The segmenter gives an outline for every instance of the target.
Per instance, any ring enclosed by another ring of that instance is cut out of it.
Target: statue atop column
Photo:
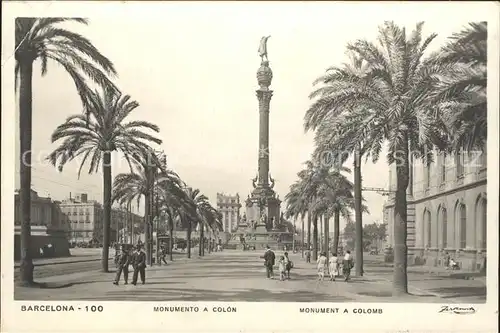
[[[261,62],[264,63],[264,56],[267,62],[268,61],[267,44],[267,40],[272,36],[265,36],[261,38],[260,45],[258,51],[259,55],[261,58]]]

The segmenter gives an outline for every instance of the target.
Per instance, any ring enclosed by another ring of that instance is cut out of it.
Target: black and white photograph
[[[383,304],[433,304],[436,313],[473,314],[497,295],[498,229],[498,69],[498,39],[498,7],[492,2],[469,4],[461,10],[457,3],[329,3],[143,2],[80,3],[55,4],[42,1],[2,15],[2,27],[9,26],[9,33],[2,33],[2,96],[14,104],[2,107],[2,283],[8,280],[12,302],[23,302],[24,310],[42,303],[81,302],[146,302],[158,312],[174,312],[177,305],[208,306],[211,313],[237,313],[237,302],[271,304],[275,309],[285,303],[298,303],[299,312],[312,313],[303,320],[315,322],[314,313],[355,303],[359,316],[387,313]],[[287,317],[297,316],[282,310],[283,321]],[[449,318],[447,330],[455,326]]]

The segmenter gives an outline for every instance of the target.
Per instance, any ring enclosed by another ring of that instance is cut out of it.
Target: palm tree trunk
[[[20,144],[20,172],[19,215],[21,223],[20,248],[20,277],[22,285],[29,285],[33,283],[33,272],[34,268],[32,258],[32,252],[30,247],[31,239],[31,158],[32,136],[32,79],[33,61],[24,62],[20,60],[20,91],[19,96],[20,118],[19,126]]]
[[[301,253],[303,259],[304,257],[304,218],[305,217],[301,216],[301,250],[302,248]]]
[[[326,252],[326,256],[328,260],[330,254],[329,243],[329,220],[327,216],[328,215],[324,215],[324,232],[325,236],[324,245],[324,251]]]
[[[313,259],[315,262],[318,258],[318,216],[314,216],[313,219]]]
[[[363,276],[363,239],[362,232],[363,228],[362,221],[362,195],[361,190],[362,190],[361,167],[361,157],[359,153],[359,148],[357,148],[354,155],[354,182],[355,212],[355,226],[356,234],[355,251],[356,255],[355,266],[355,276]]]
[[[204,229],[202,224],[200,224],[200,233],[199,250],[199,255],[200,257],[203,256],[204,238]]]
[[[187,247],[187,258],[191,258],[191,238],[192,226],[191,221],[188,221],[187,228],[187,232],[186,230],[187,236],[187,241],[186,239]]]
[[[173,261],[173,240],[174,242],[173,233],[174,229],[173,227],[174,221],[173,223],[173,218],[169,217],[169,248],[170,246],[169,253],[169,257],[170,261]]]
[[[149,190],[145,195],[145,213],[144,217],[145,229],[145,243],[146,259],[146,263],[149,267],[152,263],[152,259],[151,234],[151,194]]]
[[[323,215],[319,215],[318,221],[319,223],[319,251],[320,253],[323,252],[323,248],[324,226]]]
[[[111,151],[105,151],[103,154],[103,203],[104,201],[103,210],[103,246],[101,263],[103,272],[109,272],[108,263],[110,242],[111,230],[111,195],[112,185],[111,162]]]
[[[307,227],[307,242],[308,252],[311,248],[311,232],[312,216],[310,212],[308,212],[307,215],[308,215],[307,220],[308,218]]]
[[[340,220],[340,212],[337,208],[334,213],[334,232],[333,247],[332,252],[334,253],[338,253],[339,238]]]
[[[393,284],[393,294],[396,295],[408,294],[407,267],[407,204],[406,193],[409,181],[409,165],[408,140],[406,135],[405,143],[396,149],[404,154],[401,158],[396,160],[396,169],[397,179],[394,210],[394,261]]]

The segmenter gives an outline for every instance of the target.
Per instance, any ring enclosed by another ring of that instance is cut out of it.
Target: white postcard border
[[[328,303],[188,302],[63,302],[37,301],[29,302],[13,300],[13,241],[12,233],[13,223],[14,157],[15,127],[14,70],[13,45],[2,44],[2,157],[1,161],[2,203],[2,291],[1,295],[2,307],[1,325],[4,332],[83,332],[188,331],[221,332],[247,331],[328,332],[339,329],[352,332],[399,332],[407,330],[411,332],[459,332],[495,332],[494,324],[498,318],[498,154],[498,95],[499,88],[498,73],[499,7],[494,3],[449,2],[431,3],[370,3],[307,4],[311,6],[363,6],[363,13],[381,14],[381,21],[391,13],[395,14],[400,10],[413,10],[425,6],[430,11],[444,7],[449,15],[470,15],[471,20],[487,20],[489,33],[488,42],[488,123],[489,127],[488,150],[488,222],[488,249],[487,284],[488,295],[486,304],[456,304]],[[215,4],[201,3],[187,5],[162,3],[78,2],[11,2],[2,4],[2,37],[14,33],[14,16],[64,16],[125,15],[144,16],[157,14],[160,7],[170,5],[170,10],[186,10],[188,6],[207,6]],[[80,310],[70,312],[31,312],[21,311],[23,306],[35,305],[70,306],[83,309],[87,306],[103,306],[103,312]],[[443,305],[473,307],[476,314],[460,315],[439,312]],[[197,306],[201,312],[155,312],[153,306]],[[301,313],[300,308],[339,308],[339,314],[324,314]],[[306,4],[248,3],[237,5],[260,6],[302,6]],[[353,314],[352,309],[382,309],[383,314]],[[224,313],[209,311],[215,306],[236,307],[236,312]],[[219,6],[233,5],[228,2]],[[342,313],[347,308],[350,313]]]

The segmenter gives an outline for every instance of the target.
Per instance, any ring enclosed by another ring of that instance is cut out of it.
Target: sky
[[[282,199],[313,150],[313,134],[303,132],[303,117],[311,102],[308,97],[313,88],[312,82],[330,67],[348,61],[345,51],[346,44],[357,39],[376,40],[378,26],[389,19],[412,30],[417,21],[425,21],[424,37],[433,32],[439,34],[429,49],[437,49],[454,32],[460,31],[467,22],[482,19],[480,10],[465,11],[450,3],[431,6],[392,3],[388,4],[297,3],[279,4],[247,3],[239,4],[225,3],[156,3],[128,5],[106,4],[84,8],[73,15],[87,16],[91,23],[87,26],[68,24],[63,25],[86,36],[106,56],[114,63],[119,75],[116,82],[124,94],[128,94],[141,105],[130,115],[130,120],[141,119],[157,124],[161,129],[159,136],[163,141],[161,147],[167,155],[168,166],[177,172],[190,186],[200,189],[215,205],[216,193],[239,194],[244,200],[252,189],[251,180],[257,172],[258,140],[258,102],[254,91],[258,88],[256,74],[261,61],[257,52],[261,36],[271,35],[268,44],[268,56],[274,76],[271,87],[274,91],[270,109],[270,171],[276,181],[275,189]],[[50,142],[50,135],[69,115],[81,113],[81,104],[70,76],[54,63],[49,63],[47,76],[41,77],[38,62],[34,68],[33,87],[33,158],[40,156],[33,166],[33,188],[41,195],[63,200],[71,193],[89,193],[89,198],[102,201],[102,173],[90,175],[84,173],[78,180],[76,163],[67,164],[62,174],[43,160],[56,146]],[[362,166],[363,186],[388,188],[388,169],[384,154],[380,160],[377,164],[369,162]],[[374,192],[363,192],[370,212],[363,217],[363,223],[382,222],[384,197]],[[113,176],[129,170],[118,152],[113,155]],[[55,8],[46,7],[45,15],[58,16]],[[14,187],[19,188],[18,162]],[[16,152],[20,149],[16,138]]]

